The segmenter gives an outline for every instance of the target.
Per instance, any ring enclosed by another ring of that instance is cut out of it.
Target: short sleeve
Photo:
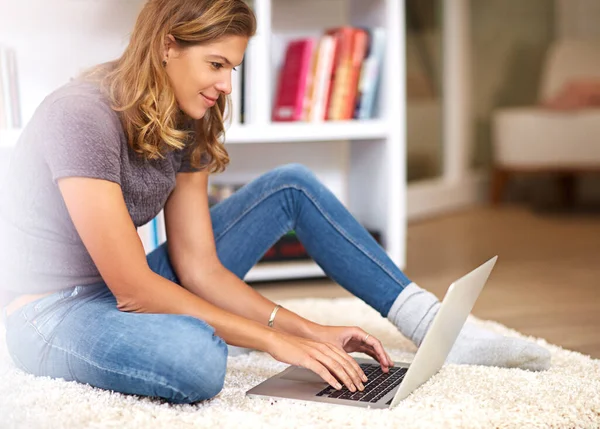
[[[104,179],[121,184],[121,140],[120,123],[117,115],[109,106],[100,100],[85,96],[67,96],[54,101],[49,107],[49,111],[46,116],[47,120],[40,131],[40,135],[43,140],[44,155],[51,172],[52,178],[55,182],[61,177],[86,177]]]

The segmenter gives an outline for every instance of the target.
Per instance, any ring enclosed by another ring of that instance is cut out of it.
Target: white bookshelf
[[[239,124],[240,92],[232,94],[234,114],[225,138],[232,162],[226,172],[210,179],[222,182],[249,180],[279,165],[291,162],[300,162],[312,169],[315,173],[365,226],[380,230],[387,253],[403,269],[405,264],[406,218],[405,146],[404,37],[403,3],[394,0],[253,0],[258,22],[258,33],[250,42],[244,63],[246,82],[244,124]],[[321,35],[324,29],[341,25],[380,26],[385,29],[387,44],[376,118],[371,120],[309,123],[272,123],[270,117],[278,71],[287,41],[298,36]],[[119,56],[125,46],[143,0],[106,0],[102,2],[55,1],[31,0],[35,6],[11,2],[7,14],[0,15],[0,41],[17,49],[24,120],[28,120],[39,103],[45,96],[84,68]],[[325,275],[314,262],[261,263],[247,274],[246,281],[292,279]],[[16,142],[19,130],[0,132],[0,146],[10,146]],[[23,27],[22,22],[30,23],[32,28]],[[239,82],[235,82],[232,87],[239,88]]]
[[[296,279],[316,277],[322,277],[326,275],[317,264],[312,261],[287,261],[285,262],[267,262],[261,263],[256,266],[246,275],[245,280],[249,282],[254,281],[268,281],[286,279]]]

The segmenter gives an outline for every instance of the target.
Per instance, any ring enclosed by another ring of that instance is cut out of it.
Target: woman
[[[208,208],[207,185],[209,173],[223,170],[228,162],[227,152],[218,139],[223,131],[223,112],[235,66],[241,62],[249,39],[255,32],[255,16],[242,0],[149,0],[141,12],[122,58],[99,67],[54,92],[40,105],[18,144],[3,195],[1,236],[10,238],[0,259],[4,289],[12,293],[12,301],[6,309],[7,346],[16,365],[29,373],[77,381],[118,392],[160,397],[174,403],[189,403],[214,397],[222,389],[226,368],[227,344],[265,351],[280,361],[309,368],[336,388],[362,389],[367,378],[348,352],[363,352],[378,360],[384,372],[393,363],[378,340],[358,327],[323,326],[306,320],[266,299],[240,280],[279,237],[293,228],[313,258],[336,281],[379,311],[418,345],[440,305],[436,297],[410,282],[343,206],[305,167],[290,164],[266,173],[212,209]],[[548,352],[532,343],[501,337],[468,325],[462,333],[449,359],[454,362],[538,369],[548,368]],[[164,207],[168,242],[147,256],[134,229],[149,221]]]

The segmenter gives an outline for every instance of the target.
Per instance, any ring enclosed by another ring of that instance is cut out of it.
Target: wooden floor
[[[450,283],[494,255],[499,255],[499,260],[473,311],[474,316],[494,320],[528,335],[545,338],[551,343],[595,357],[600,359],[600,216],[543,215],[533,213],[528,208],[509,207],[500,209],[478,208],[435,219],[410,224],[408,230],[408,260],[405,272],[413,281],[442,298]],[[300,297],[342,297],[351,295],[339,286],[327,280],[254,285],[258,290],[272,300]]]

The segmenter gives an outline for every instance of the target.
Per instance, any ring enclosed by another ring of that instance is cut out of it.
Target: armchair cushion
[[[548,169],[555,168],[583,168],[600,167],[600,109],[589,109],[573,113],[561,112],[555,112],[539,108],[510,108],[497,111],[493,119],[493,129],[494,153],[496,164],[503,167]]]

